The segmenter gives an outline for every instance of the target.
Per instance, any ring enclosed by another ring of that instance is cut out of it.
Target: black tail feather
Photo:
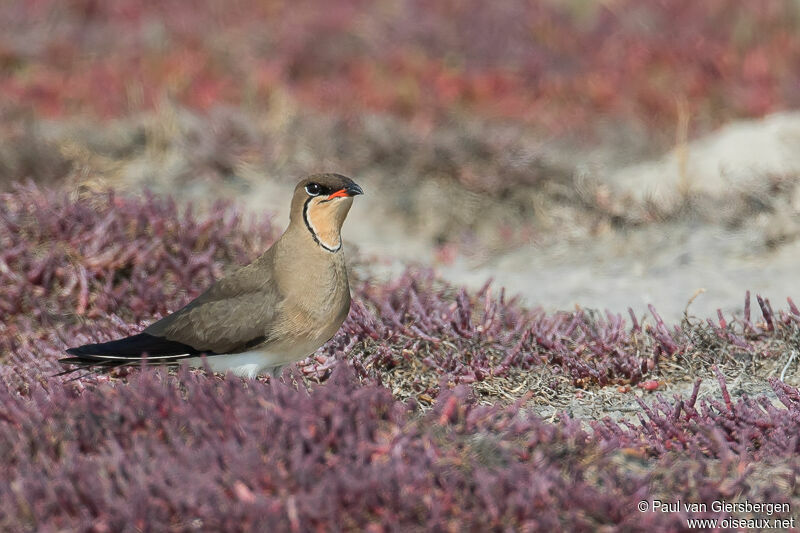
[[[89,344],[74,348],[66,349],[67,353],[76,356],[97,356],[101,355],[110,356],[141,358],[142,354],[146,353],[152,356],[198,355],[202,352],[188,345],[145,333],[140,333],[126,338],[96,344]]]
[[[82,369],[90,369],[92,373],[101,372],[108,372],[117,368],[139,364],[148,364],[171,365],[176,364],[182,359],[199,356],[203,353],[214,355],[210,352],[203,352],[185,344],[144,333],[103,343],[85,345],[65,350],[73,357],[66,357],[59,360],[62,365],[71,365],[75,367],[64,371],[56,375],[64,375]]]

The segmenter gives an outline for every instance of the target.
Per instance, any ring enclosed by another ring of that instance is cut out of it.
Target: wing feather
[[[146,333],[191,346],[206,353],[235,353],[248,350],[259,344],[268,342],[272,335],[278,313],[283,299],[272,280],[266,277],[262,271],[259,283],[253,283],[248,276],[239,276],[220,281],[199,297],[181,309],[146,328]],[[236,284],[237,279],[245,283]],[[254,344],[256,338],[261,341]]]

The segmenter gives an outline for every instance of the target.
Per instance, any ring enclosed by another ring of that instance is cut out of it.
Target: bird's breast
[[[346,317],[350,302],[350,295],[346,269],[343,261],[339,257],[297,265],[296,275],[288,277],[282,287],[284,312],[290,323],[286,326],[297,330],[297,334],[309,336],[326,335],[330,333],[326,339],[333,335]]]

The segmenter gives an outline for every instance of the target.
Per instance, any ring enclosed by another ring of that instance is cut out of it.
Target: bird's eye
[[[306,192],[311,196],[318,196],[322,191],[322,189],[320,185],[316,183],[309,183],[305,188]]]

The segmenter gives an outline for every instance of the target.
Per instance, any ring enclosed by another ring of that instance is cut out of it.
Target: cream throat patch
[[[303,210],[303,217],[305,224],[311,233],[314,241],[326,250],[333,253],[341,249],[341,241],[339,216],[337,212],[339,208],[334,201],[321,199],[320,197],[312,197],[305,202]]]

